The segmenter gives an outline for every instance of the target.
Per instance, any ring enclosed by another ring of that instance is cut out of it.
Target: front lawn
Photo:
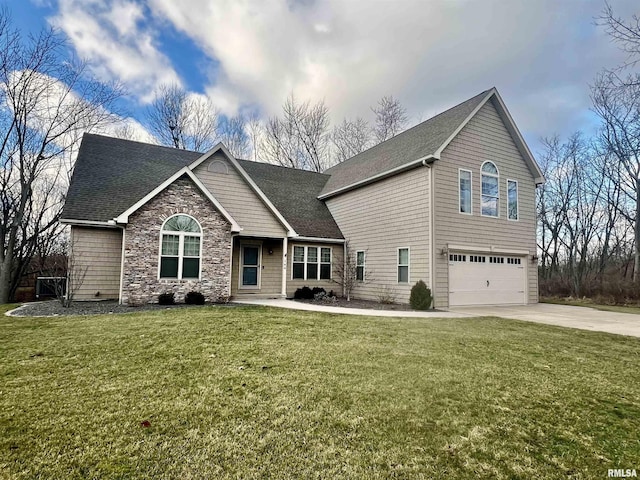
[[[396,319],[333,315],[252,307],[230,308],[205,307],[120,315],[35,319],[0,317],[0,478],[447,478],[606,478],[608,468],[640,468],[640,339],[491,318],[471,319]]]

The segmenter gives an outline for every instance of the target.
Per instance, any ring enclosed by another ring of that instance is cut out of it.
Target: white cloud
[[[325,100],[336,122],[344,116],[370,116],[370,108],[381,96],[392,94],[406,105],[413,120],[425,119],[485,89],[496,85],[528,140],[556,133],[564,134],[590,126],[588,84],[602,67],[613,67],[623,58],[594,21],[604,5],[601,0],[539,0],[534,2],[449,0],[401,0],[395,1],[345,0],[145,0],[59,0],[59,12],[52,21],[68,35],[79,54],[90,59],[100,77],[120,80],[146,102],[157,84],[180,80],[167,55],[161,52],[156,41],[168,24],[191,39],[214,62],[206,92],[224,114],[234,114],[248,105],[257,105],[268,115],[279,113],[283,101],[291,91],[301,100]],[[613,1],[613,8],[624,17],[634,10],[636,0]],[[193,66],[195,76],[199,66]]]
[[[142,7],[136,2],[125,0],[106,2],[98,0],[60,0],[58,4],[59,9],[57,15],[50,19],[51,24],[65,33],[79,56],[88,60],[94,73],[103,80],[116,80],[124,84],[129,91],[145,102],[151,101],[153,91],[160,83],[181,82],[167,56],[158,50],[153,31],[141,25],[144,14]]]
[[[150,9],[190,37],[211,57],[220,63],[209,91],[225,113],[232,113],[244,103],[257,103],[269,114],[279,113],[283,99],[292,91],[300,99],[326,99],[335,121],[344,116],[367,115],[370,106],[384,94],[393,94],[406,104],[413,119],[425,118],[494,85],[501,91],[516,118],[530,138],[553,133],[552,128],[564,133],[583,126],[584,113],[588,108],[588,84],[599,69],[616,63],[617,52],[592,19],[603,9],[600,0],[558,3],[554,0],[531,2],[411,1],[385,2],[329,0],[294,3],[289,1],[183,0],[149,0]]]

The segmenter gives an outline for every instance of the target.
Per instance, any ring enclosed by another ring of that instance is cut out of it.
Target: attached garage
[[[457,253],[449,251],[449,306],[479,305],[526,304],[526,257],[509,255],[485,254],[487,253],[478,254],[466,252]]]

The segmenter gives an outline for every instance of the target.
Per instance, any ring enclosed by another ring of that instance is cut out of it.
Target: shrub
[[[379,303],[384,304],[396,304],[396,293],[394,288],[385,284],[378,289],[377,298]]]
[[[297,289],[294,294],[294,299],[313,299],[314,295],[312,290],[309,287],[305,286]]]
[[[315,294],[314,295],[314,301],[318,301],[317,302],[321,301],[328,296],[327,295],[327,294],[323,292],[319,292]]]
[[[313,300],[318,294],[322,294],[322,296],[326,295],[326,289],[319,287],[315,287],[312,289],[306,286],[297,289],[294,294],[294,299],[300,299]]]
[[[204,305],[205,301],[205,299],[204,295],[200,292],[194,291],[189,291],[185,296],[185,304],[196,305]]]
[[[319,287],[315,287],[312,289],[312,293],[314,297],[319,294],[327,295],[326,294],[326,290],[323,288]]]
[[[431,291],[422,280],[420,280],[412,287],[409,300],[411,307],[415,310],[427,310],[431,308],[432,300],[433,300],[432,296]]]
[[[173,292],[165,292],[167,293],[163,293],[158,296],[158,303],[161,305],[174,305],[175,303],[175,297]]]
[[[331,291],[326,295],[331,298],[336,298],[337,296],[333,290],[329,290]]]

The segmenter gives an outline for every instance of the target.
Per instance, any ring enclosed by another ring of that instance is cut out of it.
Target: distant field
[[[205,307],[124,315],[32,319],[0,317],[0,478],[82,479],[87,478],[502,478],[606,478],[608,468],[640,468],[640,339],[492,318],[466,319],[404,319],[343,316],[254,307],[228,308]]]

